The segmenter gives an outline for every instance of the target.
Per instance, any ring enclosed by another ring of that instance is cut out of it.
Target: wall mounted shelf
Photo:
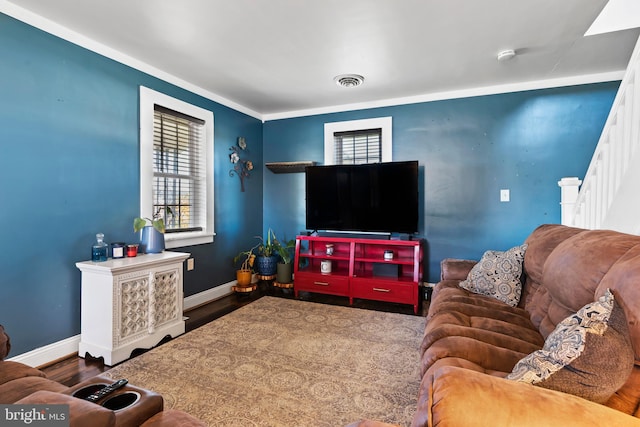
[[[265,166],[274,173],[295,173],[304,172],[307,166],[313,166],[317,163],[313,161],[295,161],[293,162],[276,162],[266,163]]]

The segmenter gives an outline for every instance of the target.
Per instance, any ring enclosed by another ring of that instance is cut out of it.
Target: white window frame
[[[382,144],[381,149],[381,162],[392,162],[392,116],[348,121],[324,123],[324,165],[332,165],[336,164],[335,157],[335,144],[334,133],[339,132],[355,131],[382,128],[381,140]]]
[[[206,224],[201,231],[178,232],[165,234],[165,248],[174,248],[209,243],[213,242],[214,233],[214,176],[213,169],[214,121],[213,112],[196,106],[140,85],[140,217],[153,218],[153,151],[154,105],[158,105],[205,121],[204,130],[204,136],[206,143],[202,145],[203,154],[206,159],[206,187],[205,191],[206,199]]]

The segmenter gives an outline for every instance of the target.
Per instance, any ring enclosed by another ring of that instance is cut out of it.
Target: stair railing
[[[586,174],[582,182],[577,178],[564,178],[558,183],[562,188],[562,224],[591,229],[599,229],[606,228],[640,235],[640,152],[639,148],[640,144],[640,38],[634,50]],[[576,188],[583,182],[578,192],[571,188]]]

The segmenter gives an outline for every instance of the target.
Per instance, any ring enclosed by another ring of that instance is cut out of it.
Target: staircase
[[[640,43],[639,38],[633,53],[585,177],[582,182],[577,178],[564,178],[558,183],[562,188],[562,224],[591,229],[611,229],[633,234],[640,234]]]

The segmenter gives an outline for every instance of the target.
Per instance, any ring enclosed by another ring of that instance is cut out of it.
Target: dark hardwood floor
[[[293,291],[273,288],[270,284],[261,284],[257,290],[249,294],[233,294],[189,310],[184,313],[186,317],[186,331],[188,332],[235,310],[263,296],[268,295],[293,299]],[[40,368],[49,378],[68,386],[72,386],[80,382],[110,369],[110,366],[105,366],[102,358],[82,358],[75,355]],[[409,305],[379,302],[355,299],[353,307],[406,314],[413,314],[413,307]],[[348,298],[327,295],[306,293],[301,292],[299,299],[309,301],[334,305],[349,306]],[[141,350],[132,352],[133,358],[149,350]],[[426,312],[426,304],[422,304],[422,314]],[[169,339],[158,344],[161,345]]]

